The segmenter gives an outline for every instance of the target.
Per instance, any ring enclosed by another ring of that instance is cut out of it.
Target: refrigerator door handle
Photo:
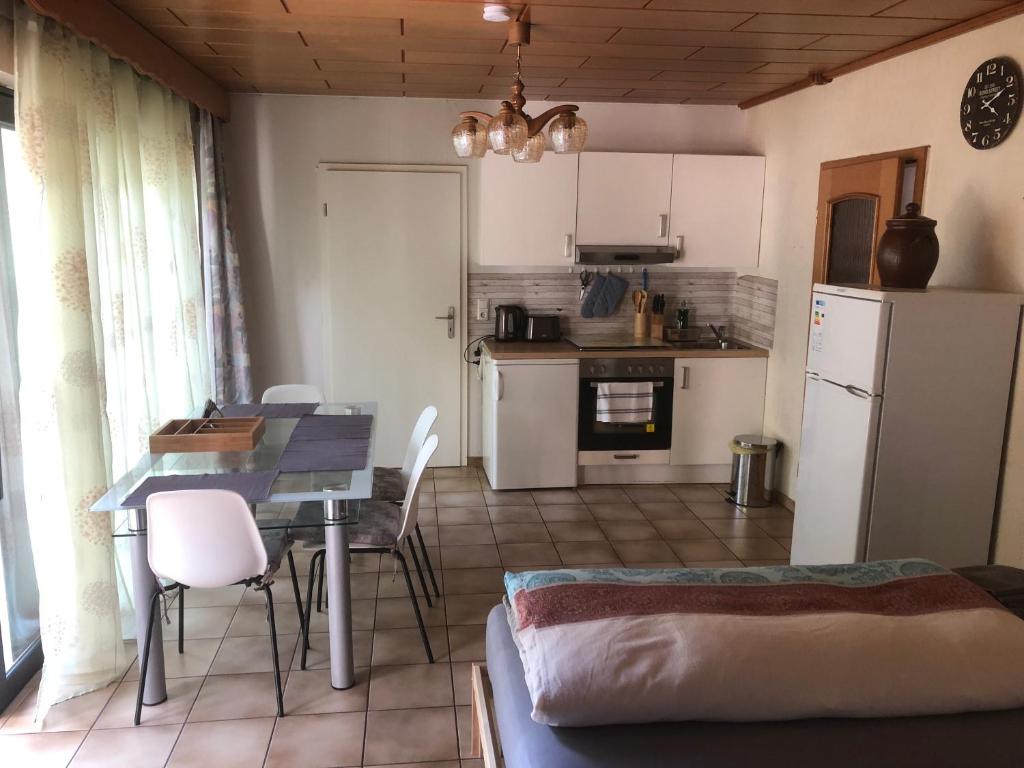
[[[852,385],[847,385],[842,388],[849,393],[857,397],[864,399],[871,399],[871,394]]]

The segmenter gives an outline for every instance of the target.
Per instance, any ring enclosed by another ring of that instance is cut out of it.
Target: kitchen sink
[[[722,342],[712,339],[699,339],[697,340],[681,340],[668,342],[675,348],[680,349],[711,350],[744,350],[752,348],[748,345],[733,339],[726,339]]]

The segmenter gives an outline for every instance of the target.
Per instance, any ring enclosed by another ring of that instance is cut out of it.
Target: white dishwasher
[[[488,355],[482,362],[482,415],[483,465],[491,487],[496,490],[531,488],[576,487],[577,482],[577,418],[579,378],[579,362],[574,359],[495,360]]]

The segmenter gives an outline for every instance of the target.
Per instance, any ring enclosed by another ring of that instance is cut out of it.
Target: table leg
[[[348,544],[348,525],[330,523],[343,517],[341,502],[334,500],[324,500],[325,527],[327,592],[328,598],[328,617],[332,687],[336,689],[349,689],[355,684],[353,653],[351,604],[350,559]]]
[[[148,555],[145,510],[133,510],[131,514],[130,529],[134,534],[131,538],[131,553],[136,632],[139,658],[141,659],[152,597],[158,588],[157,580],[148,563]],[[153,632],[143,699],[143,704],[149,706],[160,704],[167,699],[162,633],[162,623],[159,618],[153,622]]]

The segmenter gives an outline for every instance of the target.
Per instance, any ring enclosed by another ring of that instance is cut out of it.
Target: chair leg
[[[407,563],[404,557],[398,549],[395,549],[393,554],[399,561],[402,567],[410,599],[412,603],[423,643],[429,663],[434,663],[434,659],[426,630],[420,610]]]
[[[279,657],[274,610],[273,599],[270,585],[266,584],[261,587],[265,593],[268,619],[270,626],[270,631],[277,702],[277,709],[278,717],[284,717],[283,698]]]
[[[434,591],[436,597],[440,597],[440,593],[431,562],[418,521],[415,527],[415,531],[423,557]]]
[[[184,654],[184,586],[180,586],[178,592],[178,654]]]
[[[317,596],[317,611],[318,613],[322,612],[323,602],[324,573],[325,569],[321,563],[321,566],[318,577]]]
[[[143,646],[140,667],[140,674],[134,720],[136,726],[140,725],[141,716],[148,666],[153,630],[153,622],[157,613],[157,608],[161,593],[158,589],[153,596],[150,605],[150,614]]]
[[[421,565],[414,545],[410,537],[406,537],[406,543],[415,565],[419,581],[423,591],[426,602],[429,608],[433,606],[429,590],[428,590],[424,576],[423,569]]]
[[[305,616],[302,604],[300,591],[295,563],[291,549],[289,549],[287,555],[294,598],[300,624],[300,630],[304,647],[308,648],[308,636],[304,620]]]
[[[303,646],[300,659],[300,669],[306,670],[309,631],[311,619],[313,583],[316,577],[318,565],[321,559],[325,554],[325,550],[317,550],[311,559],[310,566],[310,571],[307,581],[307,589],[303,623],[307,640],[307,644]]]

